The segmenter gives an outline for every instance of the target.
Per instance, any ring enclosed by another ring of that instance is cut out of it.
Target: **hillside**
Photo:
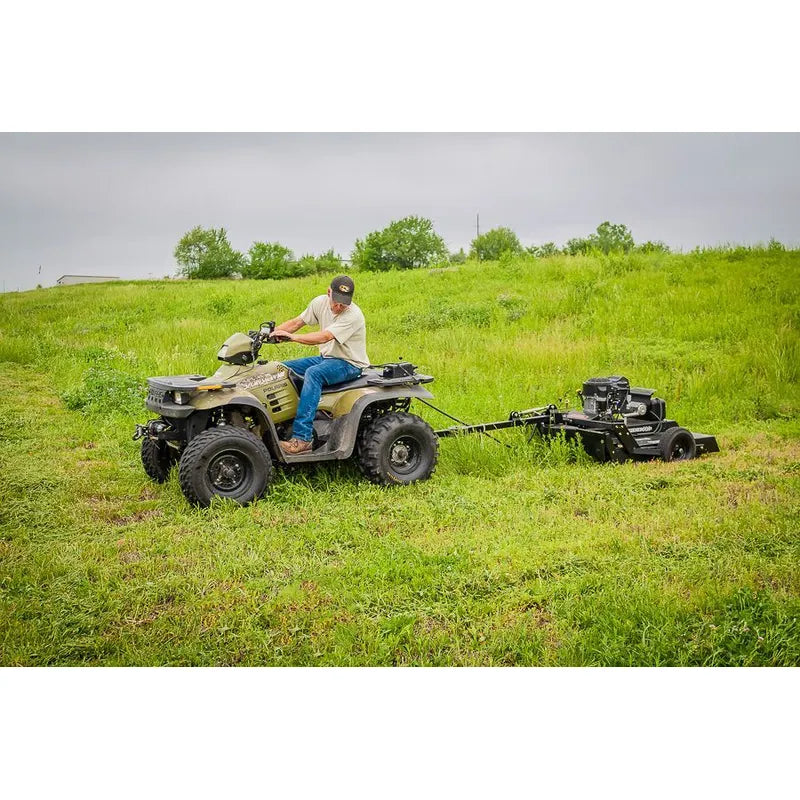
[[[64,287],[0,296],[0,359],[5,383],[0,399],[0,664],[275,664],[371,665],[622,664],[800,664],[800,423],[800,252],[737,249],[699,253],[508,260],[439,270],[356,275],[356,299],[368,320],[368,352],[374,364],[403,356],[434,376],[435,404],[470,423],[505,418],[510,411],[558,401],[575,404],[575,390],[589,377],[618,373],[666,398],[669,415],[692,430],[717,434],[722,453],[686,463],[594,465],[562,445],[527,444],[519,431],[503,435],[508,448],[484,437],[442,441],[438,468],[431,482],[396,490],[373,487],[348,463],[279,475],[268,497],[246,509],[220,503],[205,512],[188,507],[174,477],[164,486],[151,485],[141,468],[133,424],[148,419],[141,387],[147,375],[214,371],[218,346],[231,332],[294,316],[327,285],[326,276],[283,281],[137,282]],[[273,357],[290,358],[310,352],[297,345],[281,345]],[[421,405],[416,410],[438,428],[451,423]]]

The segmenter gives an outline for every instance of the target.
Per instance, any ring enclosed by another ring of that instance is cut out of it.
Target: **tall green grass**
[[[245,510],[222,502],[202,512],[188,507],[174,477],[162,487],[146,481],[131,434],[135,423],[146,419],[142,388],[149,375],[214,371],[218,346],[231,332],[294,316],[327,285],[324,277],[282,281],[138,282],[53,288],[0,297],[0,359],[4,385],[0,405],[0,664],[797,664],[800,578],[798,400],[800,253],[773,249],[520,259],[441,270],[356,275],[356,298],[368,319],[368,351],[374,364],[404,357],[435,376],[435,404],[470,423],[505,418],[510,411],[558,401],[575,404],[575,391],[587,377],[618,373],[666,398],[669,415],[693,430],[716,433],[724,452],[689,463],[598,466],[566,443],[528,442],[523,431],[442,441],[439,465],[432,481],[392,492],[369,485],[349,463],[279,473],[268,497]],[[439,428],[453,424],[421,404],[415,410]],[[293,344],[267,351],[282,359],[310,352]]]

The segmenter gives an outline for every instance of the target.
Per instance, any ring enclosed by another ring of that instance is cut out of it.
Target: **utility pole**
[[[479,213],[478,212],[476,215],[476,234],[479,238],[480,234],[479,215]]]

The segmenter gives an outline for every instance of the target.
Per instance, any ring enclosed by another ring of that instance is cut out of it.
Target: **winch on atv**
[[[408,411],[414,398],[438,411],[428,400],[434,396],[422,385],[434,381],[432,376],[418,373],[415,365],[405,361],[369,367],[358,379],[324,388],[315,420],[313,450],[297,455],[285,454],[278,441],[288,438],[298,405],[303,379],[280,361],[259,360],[260,350],[270,339],[276,323],[267,321],[257,330],[231,335],[217,352],[222,364],[211,377],[195,374],[149,378],[146,405],[158,417],[136,426],[135,439],[142,439],[141,457],[147,475],[156,482],[166,481],[173,466],[178,464],[180,488],[191,503],[206,507],[214,496],[227,497],[245,505],[264,494],[272,478],[274,466],[355,458],[368,480],[381,485],[402,485],[429,478],[436,467],[439,438],[525,426],[544,436],[562,435],[580,441],[586,451],[598,461],[658,458],[676,461],[719,450],[714,436],[691,433],[666,417],[666,404],[649,389],[632,388],[623,376],[587,379],[581,390],[582,411],[561,411],[554,405],[514,412],[505,420],[471,426],[441,411],[460,425],[435,431],[422,418]]]

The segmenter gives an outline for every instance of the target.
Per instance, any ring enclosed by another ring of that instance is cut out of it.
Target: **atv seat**
[[[353,380],[322,387],[322,394],[332,393],[344,391],[351,389],[365,388],[375,384],[367,382],[380,378],[380,374],[374,370],[365,369],[360,377]],[[290,380],[299,394],[302,392],[303,382],[303,377],[289,369]]]

